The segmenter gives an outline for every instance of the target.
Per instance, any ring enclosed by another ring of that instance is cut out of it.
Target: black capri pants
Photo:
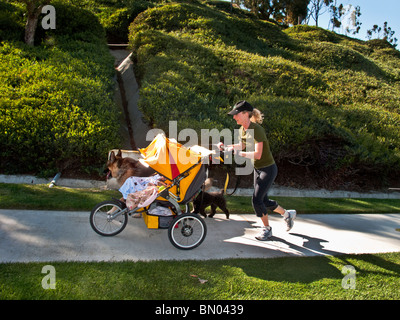
[[[274,211],[278,206],[277,202],[268,198],[268,192],[274,181],[276,177],[278,172],[277,166],[275,163],[267,167],[260,168],[258,169],[254,168],[254,191],[252,199],[252,205],[257,217],[261,217],[266,214],[270,211]]]

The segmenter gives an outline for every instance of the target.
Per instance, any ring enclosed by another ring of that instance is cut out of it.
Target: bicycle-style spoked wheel
[[[95,206],[91,212],[90,217],[90,224],[94,231],[103,236],[112,236],[116,235],[122,231],[126,227],[128,220],[128,216],[126,212],[123,204],[116,200],[108,200],[102,202]]]
[[[198,247],[202,243],[205,238],[207,232],[207,228],[204,220],[195,214],[182,214],[173,220],[170,225],[168,231],[168,236],[170,241],[176,248],[184,250],[189,250]]]

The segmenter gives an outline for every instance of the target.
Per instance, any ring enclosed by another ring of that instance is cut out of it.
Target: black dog
[[[215,215],[217,206],[225,213],[227,219],[229,219],[229,212],[226,206],[226,201],[223,195],[223,191],[219,192],[203,192],[202,190],[193,202],[193,209],[192,213],[199,213],[206,218],[207,216],[204,209],[211,205],[211,214],[209,214],[210,219]]]

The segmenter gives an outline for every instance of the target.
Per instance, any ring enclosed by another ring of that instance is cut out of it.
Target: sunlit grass
[[[56,187],[50,188],[46,185],[0,184],[0,208],[52,210],[64,210],[89,211],[99,202],[113,198],[120,198],[121,194],[117,191],[93,189],[77,189],[61,187]],[[288,209],[296,209],[298,213],[302,214],[311,213],[400,213],[400,199],[363,199],[341,198],[321,198],[299,197],[274,197],[282,206]],[[226,196],[227,206],[232,213],[241,213],[239,214],[253,213],[253,209],[251,203],[251,197],[239,196]]]
[[[98,203],[113,197],[120,198],[121,194],[117,191],[107,191],[96,189],[77,189],[61,187],[49,188],[45,185],[0,184],[0,207],[3,208],[57,210],[90,210]],[[294,208],[300,213],[396,213],[400,212],[400,199],[363,199],[341,198],[321,198],[299,197],[274,197],[284,208]],[[253,213],[250,197],[238,196],[226,196],[229,210],[233,213]]]
[[[240,300],[302,299],[323,300],[348,299],[400,299],[400,253],[386,253],[388,254],[305,257],[298,257],[267,259],[236,259],[201,261],[191,261],[113,262],[86,262],[22,263],[0,264],[0,299],[130,299],[169,300],[173,299],[184,300],[192,299],[203,300],[215,299]],[[42,280],[45,275],[40,272],[45,264],[51,264],[56,269],[56,290],[46,290],[42,289]],[[355,289],[343,289],[342,284],[343,276],[342,269],[346,264],[355,267]],[[198,278],[208,281],[202,284]]]

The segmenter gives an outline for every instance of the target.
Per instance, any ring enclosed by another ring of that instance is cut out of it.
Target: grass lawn
[[[193,261],[111,262],[75,262],[27,263],[0,264],[0,299],[30,300],[35,299],[101,299],[188,300],[247,300],[302,299],[325,300],[348,299],[400,299],[400,253],[386,253],[388,254],[304,257],[299,257],[267,259],[234,259],[203,261]],[[45,275],[40,272],[47,263],[55,267],[56,275],[56,289],[43,290],[41,281]],[[341,271],[346,264],[355,267],[355,289],[344,289],[341,284],[344,277]],[[208,281],[202,284],[198,278]]]
[[[11,184],[0,184],[0,208],[28,209],[47,210],[60,210],[89,211],[98,203],[113,197],[120,198],[121,194],[117,191],[101,191],[97,189],[76,189],[60,187],[49,188],[45,185]],[[280,197],[273,198],[286,208],[295,208],[299,214],[316,213],[400,213],[400,199],[361,199],[339,198],[332,199],[326,198]],[[238,196],[227,196],[227,205],[232,213],[253,213],[250,197]]]
[[[46,210],[85,211],[90,210],[98,203],[113,197],[120,198],[121,194],[117,191],[107,191],[96,189],[79,189],[59,187],[57,186],[50,188],[46,185],[11,184],[0,184],[0,208],[29,209]]]

